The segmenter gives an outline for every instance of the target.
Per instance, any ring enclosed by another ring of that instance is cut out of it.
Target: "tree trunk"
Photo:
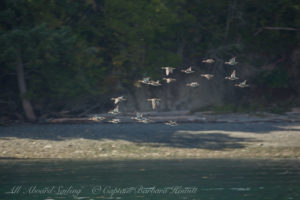
[[[236,0],[233,0],[231,4],[229,5],[227,13],[226,26],[225,30],[224,39],[226,42],[229,32],[231,23],[233,19],[235,10],[236,8]]]
[[[20,93],[22,104],[25,114],[26,118],[30,121],[35,121],[36,119],[36,117],[31,104],[29,100],[25,98],[25,95],[27,91],[25,79],[24,74],[24,69],[23,62],[21,57],[21,53],[19,52],[17,56],[17,74],[18,82]]]

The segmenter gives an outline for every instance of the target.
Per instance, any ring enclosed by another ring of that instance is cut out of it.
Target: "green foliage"
[[[299,45],[299,32],[293,31],[280,31],[262,30],[258,32],[263,26],[284,27],[290,27],[295,28],[300,26],[300,8],[297,0],[280,0],[276,1],[260,0],[247,0],[243,1],[229,0],[203,1],[189,0],[106,0],[101,1],[89,0],[72,1],[68,0],[53,1],[39,0],[5,0],[0,2],[0,67],[1,77],[0,81],[2,85],[0,98],[18,100],[18,94],[16,78],[12,75],[16,70],[15,57],[20,54],[24,65],[29,96],[33,102],[69,102],[74,99],[95,98],[105,99],[105,95],[115,92],[118,84],[129,89],[134,81],[146,75],[156,79],[161,78],[161,66],[172,66],[176,67],[192,64],[201,64],[201,58],[213,57],[221,60],[233,56],[238,56],[243,63],[248,63],[260,67],[282,57],[287,57]],[[274,71],[262,72],[255,80],[258,87],[262,86],[270,88],[291,88],[289,71],[282,67],[276,67]],[[219,112],[224,112],[237,109],[230,106],[213,108]],[[7,88],[14,88],[12,92]]]
[[[273,88],[287,88],[289,83],[289,79],[288,76],[287,71],[282,68],[280,68],[270,71],[264,71],[260,73],[257,79],[257,84],[260,84],[264,86],[264,87]]]
[[[2,52],[0,59],[4,63],[4,67],[10,71],[14,71],[16,66],[14,61],[19,52],[21,55],[23,64],[25,68],[28,88],[28,92],[27,96],[36,101],[50,100],[64,100],[80,98],[85,95],[99,95],[103,93],[103,89],[98,88],[105,75],[106,68],[102,65],[103,60],[99,46],[89,46],[88,42],[82,39],[79,34],[73,31],[71,27],[62,25],[64,21],[60,21],[53,13],[49,12],[42,16],[34,17],[33,20],[40,20],[38,17],[44,18],[44,20],[53,23],[49,25],[45,22],[41,23],[35,23],[29,24],[29,20],[23,23],[17,24],[12,20],[10,26],[3,30],[1,30],[0,37]],[[25,20],[28,13],[37,9],[47,9],[43,5],[32,1],[22,1],[24,6],[20,12],[20,5],[7,3],[10,7],[3,13],[19,13]],[[41,13],[32,12],[33,15]],[[56,6],[51,7],[56,9]]]

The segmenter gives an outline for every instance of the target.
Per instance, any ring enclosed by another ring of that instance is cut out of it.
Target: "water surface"
[[[250,199],[256,199],[285,200],[300,199],[300,161],[290,160],[280,160],[276,161],[264,160],[234,160],[209,159],[205,160],[170,160],[120,161],[105,161],[29,160],[0,160],[0,199],[5,200],[19,200],[84,199],[172,199],[219,200]]]

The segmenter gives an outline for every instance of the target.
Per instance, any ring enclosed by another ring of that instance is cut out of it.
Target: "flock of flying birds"
[[[114,109],[108,112],[109,114],[116,115],[120,113],[119,108],[119,103],[127,100],[123,97],[125,96],[119,96],[121,97],[111,98],[115,105]],[[137,83],[140,84],[150,85],[152,86],[157,87],[162,85],[159,80],[155,81],[153,79],[152,81],[150,77],[146,77],[141,80],[138,80]],[[168,84],[175,81],[177,80],[168,76],[172,74],[175,69],[176,68],[170,67],[162,67],[163,71],[164,70],[167,77],[164,77],[163,80]],[[130,118],[132,119],[142,123],[148,123],[152,121],[144,116],[143,118],[143,114],[137,112],[135,117]],[[147,101],[151,102],[152,108],[154,110],[156,109],[159,104],[161,100],[158,98],[149,98],[151,99],[147,99]],[[225,79],[227,80],[234,81],[239,79],[236,75],[236,70],[233,70],[230,76],[226,76]],[[236,57],[233,57],[228,61],[224,63],[227,65],[235,66],[239,62],[236,62]],[[234,86],[242,88],[249,87],[249,86],[246,81],[247,80],[245,80],[241,82],[234,85]],[[105,117],[101,116],[94,116],[90,118],[90,119],[94,121],[102,121],[106,119]],[[194,71],[193,71],[192,67],[188,67],[187,69],[181,70],[180,71],[186,74],[190,74],[196,72]],[[186,84],[186,86],[194,88],[199,86],[199,83],[195,81],[196,82],[191,82]],[[212,79],[215,76],[212,74],[201,74],[201,78],[202,76],[208,80]],[[170,126],[174,126],[178,125],[176,121],[168,121],[163,124],[165,124]],[[113,118],[115,119],[108,120],[107,122],[114,123],[116,124],[121,122],[121,120],[117,118]],[[202,61],[204,63],[211,64],[215,62],[215,60],[213,59],[206,59]]]

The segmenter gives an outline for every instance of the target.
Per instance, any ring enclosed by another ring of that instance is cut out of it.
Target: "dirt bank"
[[[300,159],[300,123],[254,122],[256,123],[183,123],[173,127],[167,126],[163,124],[139,124],[135,123],[115,124],[98,123],[94,124],[57,124],[35,125],[23,125],[8,127],[0,127],[0,158],[36,158],[105,159],[164,159],[187,158],[296,158]]]

